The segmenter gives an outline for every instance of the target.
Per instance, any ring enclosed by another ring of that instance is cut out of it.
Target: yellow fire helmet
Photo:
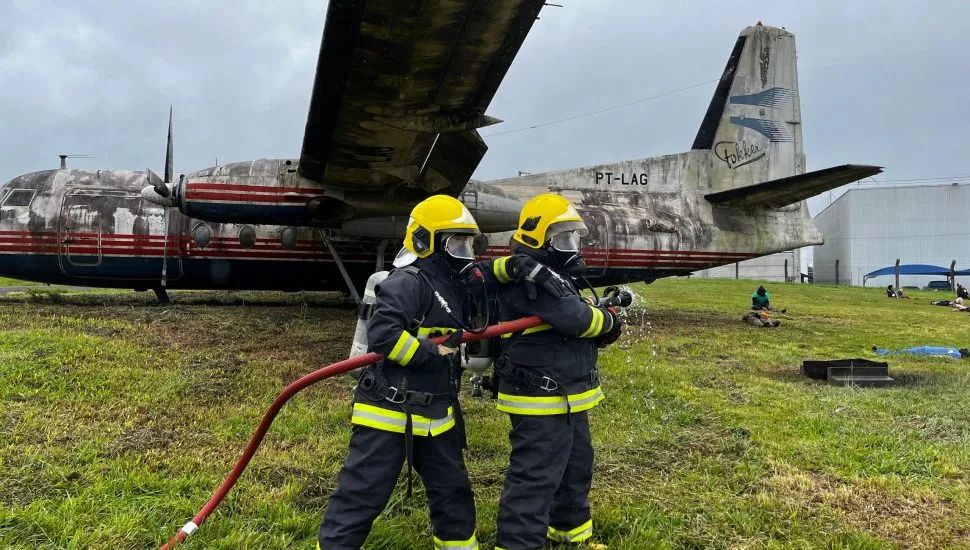
[[[587,235],[587,227],[571,202],[560,195],[547,193],[535,196],[524,205],[520,213],[518,229],[513,236],[514,240],[534,249],[539,249],[549,240],[557,234],[567,231],[577,230],[580,235]]]
[[[404,245],[392,264],[397,268],[412,264],[417,258],[429,257],[434,251],[435,237],[440,233],[455,233],[473,235],[479,235],[480,231],[474,218],[465,206],[455,198],[445,195],[433,195],[419,203],[412,209],[405,232]]]

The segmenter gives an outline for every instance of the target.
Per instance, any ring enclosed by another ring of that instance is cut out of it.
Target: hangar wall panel
[[[866,273],[894,264],[898,257],[903,264],[929,264],[947,267],[956,259],[956,269],[970,269],[970,184],[851,189],[815,217],[815,223],[824,236],[825,244],[814,248],[815,283],[835,284],[835,261],[839,260],[839,283],[861,286]],[[938,276],[901,276],[900,285],[924,287],[929,281],[943,279]],[[885,286],[894,282],[893,275],[869,280],[865,286]]]

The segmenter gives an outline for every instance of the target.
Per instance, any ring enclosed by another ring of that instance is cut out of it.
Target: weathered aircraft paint
[[[346,288],[339,269],[341,262],[358,291],[370,273],[382,267],[399,249],[408,212],[416,202],[432,192],[412,182],[389,187],[387,173],[414,173],[384,167],[375,181],[381,192],[352,183],[362,176],[360,159],[355,159],[347,185],[331,185],[330,177],[310,179],[307,174],[321,174],[322,163],[302,171],[309,149],[324,151],[309,140],[300,159],[263,159],[214,167],[183,175],[160,197],[148,173],[60,169],[14,178],[0,193],[0,275],[44,282],[135,288],[200,288],[309,290]],[[822,242],[803,201],[820,192],[880,172],[878,167],[850,165],[805,173],[793,34],[758,24],[741,32],[690,152],[487,182],[449,180],[448,187],[469,207],[490,240],[485,256],[505,254],[523,201],[541,192],[557,192],[574,201],[591,230],[583,248],[594,284],[654,280]],[[450,120],[465,134],[470,118]],[[468,165],[451,173],[466,173]]]

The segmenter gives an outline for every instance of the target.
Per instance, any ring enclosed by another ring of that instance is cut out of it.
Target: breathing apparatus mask
[[[582,237],[589,234],[582,223],[564,222],[550,228],[550,231],[554,229],[559,230],[549,239],[548,249],[552,255],[559,263],[560,267],[572,275],[581,275],[585,272],[586,266],[580,250]]]
[[[440,235],[440,248],[438,248],[443,254],[449,264],[459,277],[464,277],[467,271],[473,264],[475,258],[474,247],[475,235],[470,234],[451,233]]]

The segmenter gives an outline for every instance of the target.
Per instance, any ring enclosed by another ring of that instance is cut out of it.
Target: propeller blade
[[[172,111],[172,106],[170,106],[170,110],[168,128],[167,145],[165,162],[164,183],[171,183],[173,178],[174,165],[173,154],[173,134]]]
[[[150,185],[151,185],[159,196],[166,198],[170,196],[170,189],[157,174],[146,168],[146,176]]]

